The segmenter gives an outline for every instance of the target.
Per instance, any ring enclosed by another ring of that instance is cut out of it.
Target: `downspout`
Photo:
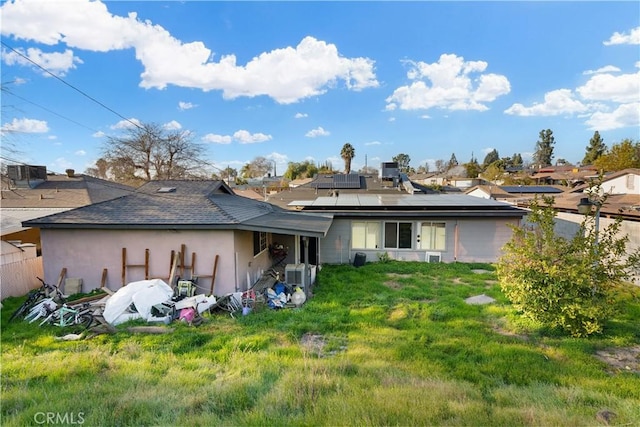
[[[305,296],[309,299],[309,289],[311,286],[311,275],[309,263],[308,242],[309,236],[303,236],[304,254],[304,258],[305,270],[304,268],[306,278],[305,279],[306,286],[305,287]]]
[[[454,228],[454,261],[457,261],[458,255],[458,246],[459,232],[459,228],[458,221],[456,220]]]
[[[237,292],[239,288],[238,287],[239,278],[238,275],[239,274],[238,270],[239,260],[239,256],[238,252],[235,252],[235,258],[234,262],[235,264],[234,268],[235,272],[235,291]]]

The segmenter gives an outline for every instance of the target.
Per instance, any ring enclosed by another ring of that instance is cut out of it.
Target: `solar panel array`
[[[359,175],[355,174],[337,174],[330,176],[320,177],[313,183],[311,185],[319,189],[361,189],[361,180]]]
[[[505,191],[509,193],[528,193],[526,194],[533,193],[561,193],[564,191],[556,187],[544,186],[502,186],[498,187]]]

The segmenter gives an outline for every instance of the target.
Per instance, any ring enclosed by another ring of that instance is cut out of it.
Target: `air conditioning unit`
[[[305,264],[301,263],[299,264],[287,264],[285,268],[285,282],[290,285],[295,286],[299,286],[303,288],[311,284],[315,281],[316,269],[316,265],[310,265],[310,274],[308,274],[305,268]]]
[[[441,262],[441,253],[437,252],[426,252],[425,255],[425,261],[429,263],[437,263]]]

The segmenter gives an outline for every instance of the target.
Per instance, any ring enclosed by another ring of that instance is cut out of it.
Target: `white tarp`
[[[112,325],[117,325],[133,319],[143,319],[147,321],[151,319],[151,308],[155,305],[169,300],[173,297],[174,291],[170,286],[160,279],[150,279],[130,283],[116,292],[107,300],[103,314],[106,321]],[[132,313],[127,309],[133,304],[137,311]]]

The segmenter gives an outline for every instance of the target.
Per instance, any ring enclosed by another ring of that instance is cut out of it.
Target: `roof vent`
[[[162,187],[157,190],[158,193],[171,193],[176,191],[176,187]]]

